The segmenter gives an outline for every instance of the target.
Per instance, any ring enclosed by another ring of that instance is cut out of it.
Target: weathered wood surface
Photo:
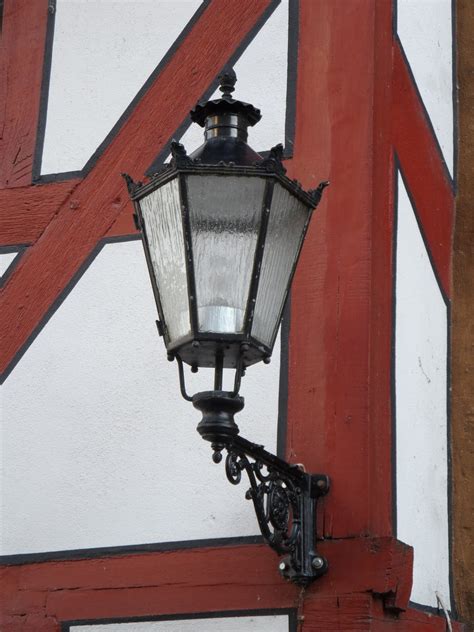
[[[297,608],[304,630],[385,630],[384,625],[405,630],[442,630],[440,619],[410,610],[405,614],[383,608],[392,594],[404,594],[396,608],[406,608],[411,580],[411,549],[389,538],[361,539],[322,542],[321,552],[331,560],[331,572],[304,591],[281,579],[277,569],[277,556],[267,547],[262,545],[193,549],[170,552],[139,554],[71,561],[57,561],[0,568],[0,577],[5,598],[2,605],[2,630],[31,632],[36,629],[58,631],[61,622],[71,620],[154,616],[160,614],[275,608]],[[410,627],[400,627],[400,620],[410,622]]]
[[[0,51],[0,73],[2,77],[0,84],[0,187],[16,187],[28,185],[31,181],[37,131],[43,71],[43,59],[45,47],[49,0],[5,0],[3,8],[3,26]]]
[[[474,82],[474,61],[472,53],[472,43],[474,36],[474,4],[469,0],[460,0],[457,4],[458,70],[459,98],[459,138],[458,193],[456,204],[456,222],[454,236],[452,330],[452,379],[451,452],[453,481],[452,512],[454,591],[460,617],[470,622],[474,630],[474,208]]]
[[[29,245],[35,242],[42,234],[67,197],[70,205],[74,206],[74,198],[69,199],[70,195],[81,180],[76,179],[53,183],[16,188],[10,188],[0,189],[0,245]]]
[[[322,527],[326,535],[337,538],[369,533],[388,535],[391,530],[391,477],[387,461],[390,445],[390,412],[376,420],[382,448],[378,450],[373,447],[369,414],[371,370],[369,359],[372,297],[381,289],[373,288],[371,272],[376,262],[372,262],[373,169],[375,157],[373,153],[374,53],[375,40],[374,3],[349,3],[341,12],[336,4],[327,2],[302,2],[301,8],[296,136],[290,174],[308,187],[326,179],[332,182],[312,220],[293,287],[289,369],[289,406],[288,455],[294,462],[303,462],[308,470],[328,472],[332,480],[331,493],[323,500],[324,514]],[[389,401],[388,367],[384,367],[382,386],[378,395]],[[389,223],[382,228],[389,232]]]

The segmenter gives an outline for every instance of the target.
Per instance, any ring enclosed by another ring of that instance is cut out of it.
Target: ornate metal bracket
[[[321,474],[308,474],[300,466],[288,463],[258,445],[238,436],[239,429],[232,417],[244,407],[243,398],[224,391],[210,391],[195,394],[192,399],[194,406],[204,414],[197,431],[212,444],[214,463],[222,461],[222,451],[226,449],[225,469],[228,480],[234,485],[240,484],[244,470],[251,484],[245,498],[252,500],[260,529],[264,539],[282,558],[279,565],[279,569],[284,578],[304,586],[326,572],[328,565],[327,560],[316,552],[316,509],[317,499],[329,491],[330,482],[328,476]]]

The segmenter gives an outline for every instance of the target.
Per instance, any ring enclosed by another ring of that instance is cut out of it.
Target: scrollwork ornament
[[[241,482],[241,467],[238,455],[230,451],[226,457],[225,468],[227,478],[231,484],[236,485]]]
[[[253,470],[257,478],[262,482],[268,481],[271,477],[271,473],[269,472],[266,474],[263,473],[263,467],[265,467],[263,463],[257,460],[253,465]]]
[[[288,489],[283,488],[281,484],[275,483],[274,482],[269,493],[269,519],[274,528],[278,531],[286,533],[288,529],[290,518],[290,512],[291,502],[290,502]]]
[[[288,464],[278,457],[267,452],[263,446],[248,441],[237,435],[224,441],[211,443],[214,451],[226,450],[225,469],[227,478],[231,484],[238,485],[242,480],[242,472],[246,473],[250,486],[245,493],[245,498],[252,501],[261,533],[266,543],[280,555],[285,556],[281,561],[279,567],[283,577],[302,585],[306,585],[326,570],[327,562],[322,569],[314,567],[313,560],[317,555],[315,537],[315,499],[326,492],[329,486],[329,479],[323,475],[307,475],[300,466]],[[320,491],[322,487],[320,481],[324,483],[324,491]]]

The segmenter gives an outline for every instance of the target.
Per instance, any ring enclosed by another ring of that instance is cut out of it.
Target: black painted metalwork
[[[327,571],[327,562],[316,550],[316,501],[329,491],[329,478],[323,474],[307,474],[300,465],[290,464],[256,444],[241,437],[233,416],[244,408],[244,399],[238,395],[242,378],[247,367],[261,360],[269,362],[277,331],[310,218],[328,182],[322,182],[315,190],[305,191],[299,182],[288,178],[283,163],[283,146],[277,144],[264,159],[247,144],[247,128],[256,124],[261,118],[260,111],[249,104],[232,99],[236,77],[231,69],[221,76],[221,98],[198,104],[191,113],[192,120],[205,128],[205,142],[189,156],[181,143],[171,142],[171,160],[145,184],[134,182],[130,176],[124,174],[129,193],[134,203],[136,226],[141,231],[147,261],[160,319],[157,323],[159,333],[164,337],[169,360],[177,359],[181,395],[203,414],[197,429],[202,437],[211,443],[214,463],[221,463],[226,450],[225,469],[228,480],[234,485],[240,484],[244,471],[251,485],[245,496],[252,501],[263,538],[282,557],[279,568],[284,577],[304,586]],[[257,178],[264,181],[260,219],[248,295],[242,307],[244,311],[243,328],[226,334],[200,330],[190,216],[193,212],[188,197],[188,180],[189,176],[220,176],[225,187],[226,178]],[[168,334],[140,203],[142,199],[173,180],[178,180],[179,199],[172,200],[180,205],[185,258],[189,312],[189,334],[173,341]],[[267,245],[267,231],[275,184],[281,186],[306,207],[307,217],[299,241],[276,326],[264,345],[251,334],[264,252]],[[188,395],[185,385],[184,363],[189,364],[193,373],[201,367],[214,367],[214,390]],[[231,392],[222,390],[224,369],[235,368],[234,388]]]
[[[234,415],[242,410],[244,403],[243,398],[221,390],[196,393],[192,398],[193,404],[203,415],[197,429],[203,438],[211,443],[214,463],[222,462],[222,452],[226,449],[225,470],[230,484],[237,485],[242,481],[242,472],[246,472],[250,485],[245,498],[252,500],[260,530],[264,539],[282,558],[278,566],[283,577],[301,585],[306,585],[326,572],[328,567],[327,560],[317,553],[316,538],[316,501],[328,492],[330,483],[328,476],[321,474],[307,474],[300,465],[290,464],[264,449],[264,447],[239,436],[239,429],[234,420]]]
[[[159,330],[163,336],[168,352],[193,367],[214,367],[217,355],[222,354],[224,368],[236,368],[240,361],[245,368],[262,360],[269,362],[278,327],[274,329],[273,334],[266,345],[252,335],[253,315],[259,287],[259,275],[264,253],[266,229],[270,210],[272,192],[277,182],[308,208],[308,223],[313,209],[317,206],[326,183],[324,181],[315,191],[305,191],[297,181],[288,179],[283,162],[283,147],[277,144],[264,159],[247,144],[247,128],[257,123],[261,112],[251,105],[231,98],[236,79],[234,71],[226,71],[221,77],[222,97],[197,105],[191,113],[191,118],[200,125],[205,127],[205,143],[189,156],[183,145],[173,140],[171,146],[171,161],[145,183],[135,183],[131,177],[124,174],[128,189],[135,206],[135,222],[144,237],[143,242],[159,315]],[[218,333],[200,331],[198,316],[192,236],[190,228],[190,212],[186,180],[191,176],[254,177],[266,180],[258,242],[255,254],[251,283],[246,304],[243,330],[235,333]],[[170,340],[160,300],[155,274],[150,257],[148,241],[140,205],[142,199],[174,179],[178,180],[187,275],[190,318],[190,334],[176,340]],[[298,257],[297,253],[285,295],[287,296]],[[278,323],[285,307],[282,303]],[[301,250],[304,232],[300,242]]]
[[[270,210],[273,196],[274,186],[274,182],[270,180],[266,182],[261,215],[260,229],[256,246],[253,267],[246,312],[244,320],[246,330],[251,331],[255,309],[261,269],[264,248],[268,225]]]

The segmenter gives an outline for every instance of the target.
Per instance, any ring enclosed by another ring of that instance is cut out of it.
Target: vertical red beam
[[[1,101],[3,105],[0,114],[0,187],[16,187],[30,184],[31,180],[37,131],[48,15],[48,0],[5,0],[3,11],[3,25],[0,68],[2,76]]]
[[[325,501],[324,532],[326,536],[345,537],[371,533],[390,534],[390,379],[390,231],[388,202],[389,152],[385,115],[379,111],[388,98],[387,92],[378,86],[389,69],[391,34],[387,4],[371,0],[361,3],[339,3],[328,0],[302,0],[300,7],[300,34],[295,151],[291,174],[308,187],[327,177],[332,183],[313,219],[292,294],[292,328],[290,340],[288,451],[292,461],[303,462],[309,470],[327,472],[332,478],[332,489]],[[383,45],[383,60],[375,62],[375,51]],[[384,185],[374,187],[374,177],[383,179]],[[383,21],[383,30],[378,33],[378,20]],[[384,244],[373,244],[382,235]]]
[[[373,133],[373,158],[371,244],[371,304],[369,326],[369,476],[370,483],[369,510],[369,524],[370,532],[377,535],[391,535],[395,528],[393,510],[393,492],[394,486],[392,462],[392,387],[393,283],[394,180],[392,140],[392,116],[391,111],[392,95],[393,51],[392,19],[393,0],[375,0]]]

